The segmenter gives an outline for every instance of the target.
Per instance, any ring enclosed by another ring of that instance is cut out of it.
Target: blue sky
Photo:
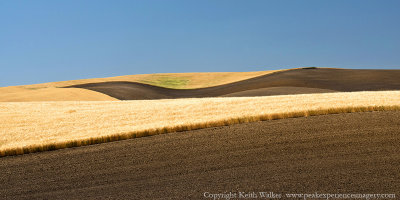
[[[147,73],[181,72],[252,71],[309,66],[352,68],[400,69],[400,1],[337,0],[333,1],[315,0],[294,1],[242,0],[163,0],[127,1],[75,0],[53,1],[37,0],[33,1],[0,1],[0,86],[28,84],[76,79]]]

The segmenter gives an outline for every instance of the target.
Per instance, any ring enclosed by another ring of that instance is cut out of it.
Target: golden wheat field
[[[38,101],[74,101],[78,100],[83,101],[115,101],[119,100],[99,92],[78,88],[47,88],[31,89],[17,88],[19,89],[13,88],[0,88],[0,102],[15,102]]]
[[[50,102],[18,102],[0,103],[0,153],[19,149],[28,152],[28,148],[38,148],[31,151],[40,151],[40,146],[53,145],[51,149],[63,148],[71,146],[87,145],[88,142],[79,143],[83,141],[91,141],[88,143],[96,143],[153,134],[193,129],[252,121],[264,120],[278,118],[306,116],[315,113],[323,114],[329,111],[337,112],[344,112],[350,108],[365,108],[370,111],[377,107],[398,108],[400,104],[400,91],[382,91],[378,92],[351,92],[312,94],[257,97],[203,98],[155,100],[81,102],[76,101]],[[106,137],[117,137],[112,139]],[[97,141],[100,137],[102,141]]]

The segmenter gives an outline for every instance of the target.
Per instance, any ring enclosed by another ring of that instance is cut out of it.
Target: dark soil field
[[[395,193],[400,191],[400,112],[370,112],[360,113],[340,114],[259,122],[153,136],[103,144],[9,157],[0,158],[0,199],[204,199],[203,193],[256,192],[262,191],[278,193]],[[336,89],[343,87],[335,85]]]
[[[400,90],[400,70],[379,70],[357,69],[342,69],[320,68],[303,68],[273,73],[237,82],[213,87],[197,89],[170,89],[133,82],[111,82],[93,83],[69,86],[69,87],[82,88],[88,89],[103,93],[115,98],[122,100],[154,99],[177,98],[212,97],[227,96],[257,96],[276,95],[299,94],[329,92],[342,91],[340,92],[361,91]]]

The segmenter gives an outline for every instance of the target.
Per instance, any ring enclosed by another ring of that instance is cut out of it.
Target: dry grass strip
[[[173,132],[177,132],[251,122],[280,119],[342,113],[380,111],[387,111],[400,110],[400,91],[387,91],[385,92],[362,92],[292,95],[267,97],[215,98],[164,100],[114,102],[100,102],[96,104],[92,102],[8,103],[0,104],[0,110],[5,111],[0,114],[0,133],[2,145],[0,149],[0,156],[8,156],[96,144]]]

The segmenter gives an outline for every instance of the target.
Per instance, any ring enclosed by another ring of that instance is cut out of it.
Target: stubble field
[[[0,124],[0,155],[12,155],[47,150],[51,150],[75,146],[79,146],[170,132],[195,129],[255,121],[334,113],[379,110],[396,110],[400,105],[400,91],[382,91],[378,92],[354,92],[311,94],[255,97],[203,98],[126,101],[78,102],[47,102],[1,103]]]

